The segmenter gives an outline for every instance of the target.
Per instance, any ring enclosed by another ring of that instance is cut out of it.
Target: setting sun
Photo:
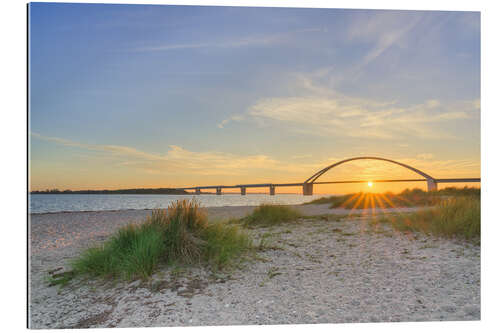
[[[368,187],[372,187],[373,185],[373,183],[371,182],[369,182],[367,183]]]

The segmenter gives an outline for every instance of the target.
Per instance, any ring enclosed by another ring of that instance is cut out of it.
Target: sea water
[[[230,194],[214,195],[210,194],[198,195],[191,195],[139,194],[31,194],[28,200],[30,213],[66,212],[69,211],[99,211],[114,210],[166,208],[169,204],[178,200],[189,199],[195,199],[203,207],[242,206],[256,206],[264,203],[271,204],[284,204],[288,205],[305,203],[321,197],[328,196],[323,194],[308,196],[300,194],[277,194],[273,196],[266,194],[248,194],[244,196],[237,194]]]

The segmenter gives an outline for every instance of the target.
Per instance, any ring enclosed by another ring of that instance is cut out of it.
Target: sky
[[[325,166],[346,158],[361,156],[379,156],[408,164],[436,178],[480,177],[480,12],[272,8],[31,3],[29,7],[29,80],[30,190],[61,189],[104,189],[301,182]],[[380,161],[357,161],[334,168],[318,181],[421,178],[407,169]],[[316,186],[314,193],[343,193],[367,189],[366,184]],[[375,183],[372,191],[398,190],[408,187],[424,187],[425,183]],[[276,192],[300,192],[300,188],[285,188]]]

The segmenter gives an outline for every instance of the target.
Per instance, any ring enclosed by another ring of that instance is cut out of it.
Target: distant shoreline
[[[35,194],[52,195],[57,194],[157,194],[180,195],[216,195],[216,192],[203,192],[196,194],[192,192],[178,193],[163,193],[153,192],[149,193],[141,192],[131,193],[133,192],[121,193],[113,192],[99,191],[95,193],[94,192],[90,193],[87,191],[79,191],[63,192],[65,191],[57,192],[46,192],[44,191],[42,192],[35,191],[28,194]],[[246,195],[262,195],[264,194],[269,195],[269,193],[265,192],[247,192]],[[241,195],[241,193],[237,192],[224,192],[223,195]],[[282,195],[296,195],[301,193],[276,193]],[[327,195],[337,195],[335,194],[324,194]]]
[[[184,190],[168,188],[149,189],[147,188],[140,188],[138,189],[129,189],[107,190],[67,190],[61,191],[56,189],[41,191],[32,191],[28,194],[170,194],[174,195],[191,194]]]

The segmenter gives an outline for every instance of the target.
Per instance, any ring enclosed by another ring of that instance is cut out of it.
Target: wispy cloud
[[[242,115],[241,115],[235,114],[237,115],[233,115],[230,117],[221,121],[221,122],[217,124],[217,127],[222,128],[224,128],[225,125],[232,121],[240,121],[244,120],[245,117]]]
[[[149,46],[137,48],[133,51],[143,52],[166,51],[188,49],[213,48],[231,48],[248,47],[269,45],[281,41],[283,36],[281,35],[272,35],[268,36],[255,36],[236,38],[231,40],[190,43],[181,43],[173,44],[169,43],[161,45]]]
[[[250,106],[246,113],[233,115],[221,121],[218,126],[222,128],[233,121],[244,121],[255,120],[262,124],[288,127],[292,131],[319,136],[389,139],[413,137],[431,139],[452,139],[456,135],[446,126],[455,121],[462,121],[476,116],[479,105],[479,100],[471,100],[448,102],[432,99],[411,105],[402,105],[396,101],[384,101],[348,96],[337,91],[325,85],[316,83],[313,78],[324,76],[327,71],[310,76],[296,75],[297,83],[302,85],[305,96],[295,97],[274,97],[260,99]]]
[[[199,152],[191,151],[175,145],[171,145],[165,154],[159,154],[144,152],[134,148],[126,146],[107,145],[87,144],[56,137],[46,136],[32,132],[30,137],[64,146],[73,147],[95,152],[106,152],[118,159],[118,165],[138,169],[152,173],[173,173],[195,175],[217,175],[221,176],[244,175],[258,171],[266,170],[270,172],[276,171],[290,173],[301,173],[305,170],[314,170],[320,167],[319,163],[292,164],[274,159],[266,155],[239,155],[222,152],[213,151]]]
[[[413,14],[409,17],[402,15],[396,16],[388,12],[373,14],[366,22],[355,21],[349,31],[348,36],[352,39],[370,40],[374,45],[365,55],[359,67],[365,66],[372,62],[387,50],[402,39],[420,22],[422,16]]]
[[[434,155],[431,153],[421,153],[416,156],[418,159],[427,160],[433,159]]]
[[[131,147],[116,145],[103,145],[89,144],[81,143],[61,138],[55,137],[46,136],[39,134],[35,132],[31,132],[31,136],[41,140],[53,142],[62,145],[66,146],[82,148],[88,150],[94,151],[107,152],[114,155],[145,159],[148,160],[160,160],[164,159],[164,157],[157,155],[144,152]]]
[[[134,51],[141,52],[171,51],[175,50],[190,49],[213,48],[230,48],[253,47],[265,46],[282,44],[293,40],[293,36],[297,34],[301,34],[325,32],[325,29],[321,28],[307,28],[283,33],[279,33],[263,35],[242,36],[224,40],[218,40],[198,42],[176,43],[168,43],[135,48]]]
[[[405,45],[404,40],[417,25],[422,22],[425,15],[421,14],[402,12],[397,15],[389,11],[368,12],[360,13],[351,21],[345,38],[351,43],[358,43],[367,44],[371,46],[357,65],[353,69],[353,75],[359,75],[363,67],[373,62],[392,47],[396,45]]]
[[[445,131],[443,127],[438,131],[434,131],[434,125],[445,121],[466,119],[471,117],[470,110],[461,106],[462,110],[456,111],[449,106],[443,107],[438,110],[429,106],[427,102],[406,107],[380,107],[375,103],[371,105],[365,101],[355,102],[339,98],[307,97],[279,98],[261,99],[250,108],[249,115],[255,118],[263,118],[276,121],[289,126],[293,129],[312,134],[327,136],[343,136],[388,139],[411,136],[423,138],[452,138],[453,134]]]

